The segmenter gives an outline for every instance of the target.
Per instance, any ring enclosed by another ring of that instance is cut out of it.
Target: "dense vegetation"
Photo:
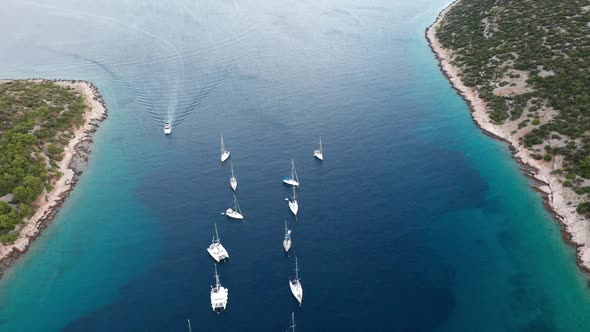
[[[61,160],[64,147],[72,136],[71,128],[83,124],[83,116],[86,106],[82,97],[72,89],[61,87],[51,82],[12,81],[0,83],[0,197],[12,193],[15,197],[9,202],[0,202],[0,242],[5,243],[14,241],[18,235],[18,231],[15,227],[34,212],[35,202],[43,191],[51,188],[52,180],[59,176],[56,161]]]
[[[462,69],[462,81],[468,86],[476,89],[488,105],[491,120],[498,125],[513,121],[519,125],[513,134],[519,134],[522,144],[533,152],[533,157],[550,161],[557,155],[563,156],[563,168],[555,171],[561,174],[565,185],[574,187],[578,194],[585,195],[589,193],[587,180],[590,175],[590,0],[462,0],[449,11],[437,33],[437,37],[445,48],[451,49],[455,55],[452,62]],[[578,211],[590,215],[590,203],[579,205]]]

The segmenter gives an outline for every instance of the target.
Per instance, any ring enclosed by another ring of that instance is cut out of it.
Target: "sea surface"
[[[96,134],[88,169],[52,224],[0,282],[0,331],[186,331],[189,318],[195,331],[285,331],[294,311],[298,331],[590,331],[590,295],[585,277],[576,267],[574,250],[563,242],[559,227],[544,209],[540,195],[532,190],[504,144],[483,135],[470,118],[468,108],[440,72],[423,32],[449,0],[321,0],[317,1],[255,0],[140,1],[4,0],[0,14],[0,78],[42,77],[91,80],[98,85],[110,109],[109,117]],[[228,310],[217,316],[208,302],[215,266],[205,250],[212,238],[215,222],[231,260],[218,266],[222,284],[230,289]],[[244,224],[229,220],[220,213],[233,204],[229,185],[230,163],[219,163],[221,130],[239,182],[238,198],[245,217]],[[298,221],[291,216],[285,199],[291,192],[280,180],[290,173],[290,161],[294,158],[300,180]],[[298,306],[287,285],[297,256],[304,290],[303,307]],[[293,250],[287,257],[281,247],[285,218],[293,230]],[[326,159],[322,163],[311,157],[321,135]],[[169,137],[162,135],[163,122],[172,120],[175,132]]]

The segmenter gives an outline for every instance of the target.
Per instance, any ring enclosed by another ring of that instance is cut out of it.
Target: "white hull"
[[[222,286],[218,286],[220,287],[213,287],[211,290],[211,296],[210,294],[212,310],[217,312],[225,310],[227,305],[228,299],[228,289]]]
[[[225,150],[221,155],[221,161],[222,163],[226,161],[229,157],[230,155],[230,151]]]
[[[170,123],[166,123],[163,130],[165,135],[170,135],[172,131],[172,127]]]
[[[323,161],[323,155],[321,151],[319,150],[315,150],[313,154],[314,157],[322,161]]]
[[[230,208],[228,208],[225,213],[226,215],[227,216],[234,219],[242,220],[244,219],[243,215],[237,212]]]
[[[299,182],[296,181],[292,179],[283,179],[283,183],[285,183],[285,184],[298,187],[299,186]]]
[[[230,178],[230,186],[235,193],[237,190],[238,182],[237,184],[237,179],[235,177],[231,177],[233,178]]]
[[[289,280],[289,283],[291,291],[293,295],[297,300],[300,305],[302,304],[302,296],[303,298],[302,289],[301,283],[297,280]]]
[[[298,202],[295,200],[289,200],[289,207],[292,213],[296,216],[297,216],[298,210]]]
[[[288,185],[290,185],[294,187],[298,187],[299,185],[299,181],[295,168],[294,162],[292,159],[291,166],[291,174],[290,176],[286,176],[283,178],[283,182]]]
[[[287,252],[290,250],[291,246],[291,241],[290,239],[288,240],[284,240],[283,243],[283,247],[286,253]]]
[[[221,243],[215,242],[210,245],[207,249],[208,252],[213,259],[217,262],[219,262],[229,258],[229,255],[227,251],[222,245]]]

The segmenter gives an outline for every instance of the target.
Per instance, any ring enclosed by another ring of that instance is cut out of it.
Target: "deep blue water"
[[[584,276],[576,269],[574,251],[563,243],[558,227],[543,208],[541,199],[518,169],[505,145],[482,135],[471,120],[466,104],[456,95],[438,69],[424,38],[424,30],[448,1],[325,0],[321,1],[109,1],[103,2],[7,0],[0,15],[0,39],[0,76],[10,78],[43,77],[87,79],[97,83],[110,109],[110,116],[96,135],[90,165],[54,222],[0,283],[0,331],[186,331],[186,318],[191,319],[194,331],[280,331],[288,327],[291,312],[295,312],[298,331],[587,331],[590,327],[590,299]],[[230,289],[228,310],[219,316],[210,309],[209,288],[213,281],[213,262],[206,252],[216,222],[231,260],[219,266],[222,284]],[[232,205],[228,164],[219,164],[219,132],[223,130],[239,183],[238,196],[246,220],[243,224],[228,220],[219,213]],[[293,157],[301,180],[299,220],[293,220],[284,201],[290,190],[280,182],[289,172]],[[295,255],[299,258],[304,295],[304,306],[298,307],[287,286]],[[287,217],[293,230],[293,248],[289,258],[282,252],[283,220]],[[322,164],[310,157],[322,135],[326,160]],[[171,118],[176,129],[171,137],[162,135],[162,123]]]

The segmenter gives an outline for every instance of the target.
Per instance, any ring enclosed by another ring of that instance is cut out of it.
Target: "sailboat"
[[[214,236],[211,244],[207,249],[208,252],[215,261],[218,262],[222,261],[229,258],[229,254],[223,246],[220,241],[216,224],[215,225],[215,236]]]
[[[296,298],[300,306],[302,303],[302,299],[303,295],[302,288],[298,274],[298,266],[297,257],[295,257],[295,274],[296,272],[295,278],[290,278],[289,283],[291,291],[294,297]]]
[[[293,193],[293,194],[291,198],[289,200],[288,204],[291,211],[295,216],[297,216],[298,210],[298,203],[296,199],[296,193],[295,186],[292,187]]]
[[[227,305],[228,299],[228,289],[224,287],[220,284],[219,277],[215,263],[215,275],[216,285],[211,287],[211,291],[210,296],[212,309],[219,314],[221,311],[225,310]]]
[[[244,218],[243,216],[236,197],[234,193],[234,208],[228,208],[225,213],[228,217],[235,219],[243,220]]]
[[[230,155],[230,151],[225,149],[223,137],[222,132],[221,134],[221,161],[222,163],[226,161],[229,157]]]
[[[234,163],[230,161],[231,165],[231,175],[232,173],[230,180],[230,185],[233,191],[235,192],[237,191],[237,187],[238,185],[236,177],[234,175],[233,164]]]
[[[285,233],[283,243],[283,248],[287,254],[291,246],[291,230],[289,230],[287,226],[287,222],[285,219]]]
[[[286,184],[293,186],[299,186],[299,182],[297,174],[295,169],[294,162],[292,159],[292,171],[291,176],[286,176],[283,178],[283,182]]]
[[[313,156],[321,161],[323,161],[323,153],[321,137],[320,135],[319,148],[319,150],[314,150],[313,155]]]

